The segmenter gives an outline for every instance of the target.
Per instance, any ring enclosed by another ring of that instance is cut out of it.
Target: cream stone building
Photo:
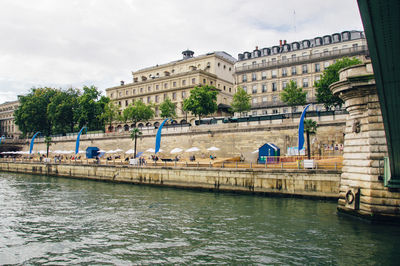
[[[18,128],[19,127],[15,125],[14,118],[14,110],[16,110],[17,109],[19,105],[19,101],[14,101],[10,102],[7,102],[0,104],[0,137],[4,136],[7,138],[18,138],[22,134],[21,133]]]
[[[285,40],[281,40],[279,44],[271,47],[259,49],[258,47],[252,52],[246,52],[238,54],[238,60],[235,65],[235,77],[236,89],[239,86],[245,89],[252,97],[252,104],[251,111],[247,114],[253,116],[288,113],[292,112],[300,111],[300,107],[293,107],[293,110],[280,100],[280,94],[287,85],[291,79],[294,81],[307,92],[307,103],[316,103],[316,90],[314,86],[314,82],[319,80],[324,69],[342,57],[356,57],[364,61],[368,55],[368,50],[366,40],[363,32],[359,31],[345,31],[343,32],[289,43]],[[309,110],[320,110],[322,105],[313,105]]]
[[[194,123],[195,117],[183,110],[183,102],[190,94],[190,90],[196,86],[207,85],[214,86],[219,92],[217,97],[218,111],[214,116],[222,116],[231,103],[234,92],[233,84],[234,82],[234,64],[237,60],[225,52],[213,52],[195,57],[193,51],[187,50],[183,52],[183,59],[164,64],[146,68],[133,72],[133,82],[128,84],[120,83],[122,85],[106,89],[106,95],[123,110],[135,101],[140,100],[146,104],[155,103],[155,118],[145,124],[140,123],[136,126],[158,126],[162,120],[160,113],[159,106],[165,99],[169,98],[176,106],[177,119],[173,122],[183,124],[190,123]],[[114,125],[105,129],[109,132],[116,131],[127,131],[136,125],[130,124],[114,123]]]

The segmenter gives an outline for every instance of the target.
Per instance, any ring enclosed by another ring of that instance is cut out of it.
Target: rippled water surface
[[[400,227],[374,225],[336,215],[336,203],[297,199],[273,198],[231,194],[221,194],[122,184],[107,183],[40,176],[0,173],[0,264],[102,264],[196,264],[216,263],[221,264],[319,264],[361,265],[370,264],[397,264],[400,260]]]

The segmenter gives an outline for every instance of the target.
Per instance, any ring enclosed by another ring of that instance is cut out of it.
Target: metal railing
[[[265,162],[247,162],[223,160],[218,161],[214,160],[201,159],[196,161],[182,160],[176,161],[172,159],[162,159],[157,161],[147,160],[143,162],[137,160],[135,164],[130,164],[130,159],[110,159],[112,160],[102,159],[98,160],[94,159],[76,159],[72,157],[64,157],[61,159],[50,158],[50,161],[45,162],[45,160],[36,157],[32,158],[26,158],[22,157],[14,158],[0,158],[0,162],[23,163],[40,163],[44,165],[49,164],[57,164],[72,165],[123,166],[144,168],[149,167],[156,167],[161,168],[165,167],[172,168],[212,168],[216,169],[220,168],[239,169],[254,169],[258,170],[267,169],[281,169],[285,170],[292,169],[315,170],[320,169],[341,171],[343,164],[343,156],[315,156],[311,157],[311,162],[304,156],[277,156],[275,157],[268,157]]]

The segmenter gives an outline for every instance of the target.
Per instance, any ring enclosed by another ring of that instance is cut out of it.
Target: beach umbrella
[[[207,149],[209,151],[217,151],[221,149],[218,148],[213,146]]]
[[[105,153],[116,153],[116,151],[114,150],[110,150]]]
[[[193,147],[188,149],[184,152],[195,152],[200,151],[200,149],[196,147]]]
[[[130,149],[124,153],[128,154],[134,154],[134,150],[133,149]]]
[[[155,152],[155,149],[151,148],[150,148],[146,150],[146,152],[153,153]]]
[[[115,153],[119,153],[124,151],[123,150],[118,148],[119,149],[114,150]]]
[[[175,148],[169,152],[172,154],[179,153],[183,151],[183,149],[179,148]]]
[[[48,152],[44,150],[40,150],[38,153],[42,154],[46,154]],[[49,149],[49,154],[51,152]]]

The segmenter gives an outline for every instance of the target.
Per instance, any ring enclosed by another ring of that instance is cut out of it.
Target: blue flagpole
[[[161,132],[164,125],[168,120],[171,120],[172,122],[172,119],[168,118],[164,120],[161,124],[157,132],[156,137],[155,150],[155,154],[157,154],[159,152],[161,139]]]
[[[32,152],[32,150],[34,145],[34,141],[36,137],[40,132],[39,130],[38,132],[36,132],[32,138],[30,143],[30,147],[29,154],[33,153]]]
[[[78,134],[76,142],[75,154],[78,154],[79,151],[80,139],[81,134],[84,129],[86,130],[85,132],[87,132],[87,128],[88,127],[82,127]]]
[[[305,115],[307,110],[311,104],[308,104],[304,109],[301,115],[299,124],[298,133],[298,153],[300,156],[300,151],[303,147],[304,143],[304,123]]]

